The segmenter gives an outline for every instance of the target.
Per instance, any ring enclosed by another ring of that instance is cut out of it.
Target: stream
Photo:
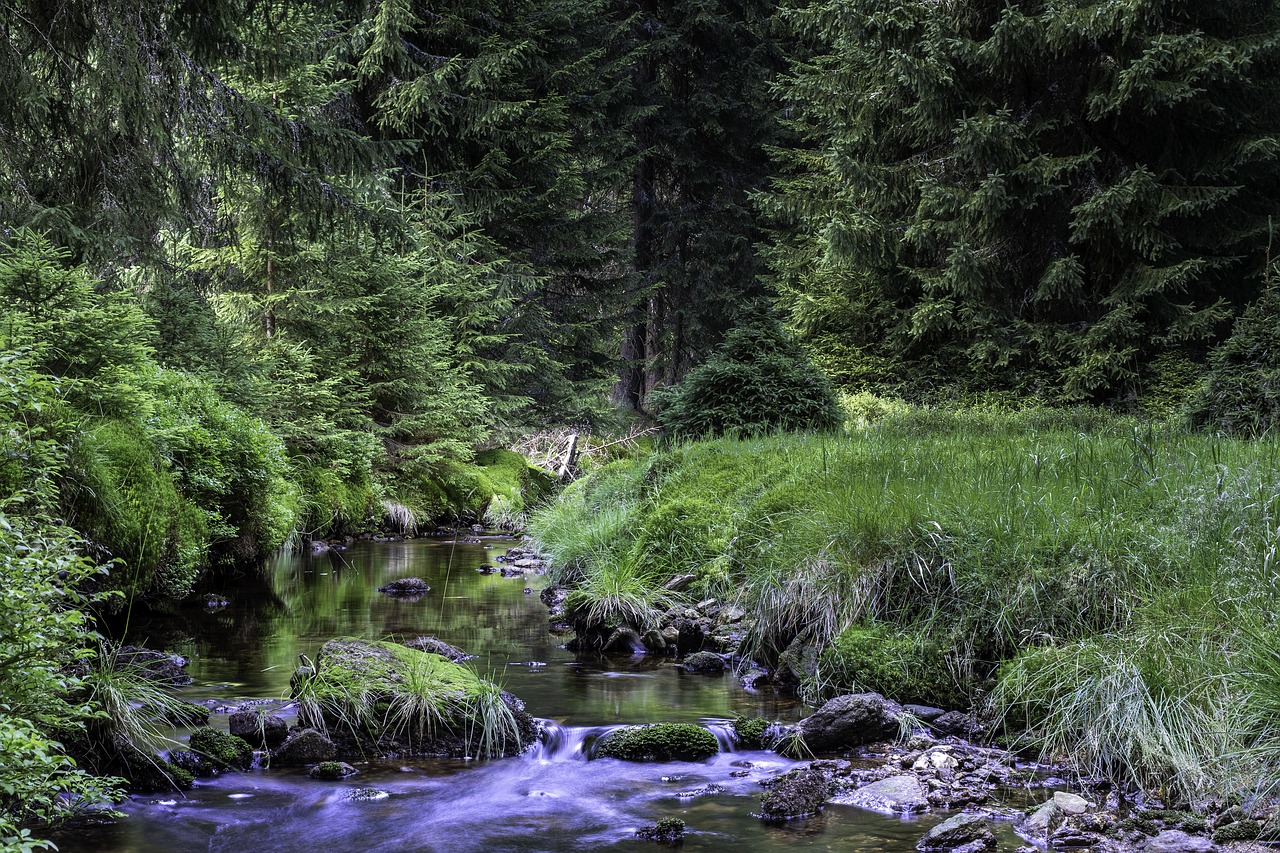
[[[347,550],[280,557],[268,564],[263,578],[244,578],[218,591],[229,604],[129,619],[126,640],[187,656],[192,683],[179,689],[182,697],[214,709],[211,725],[226,730],[228,709],[248,700],[265,699],[292,722],[287,685],[301,654],[313,658],[325,640],[346,635],[368,638],[436,636],[479,657],[469,663],[522,699],[549,731],[544,743],[517,757],[497,760],[419,759],[354,763],[361,773],[342,782],[312,780],[303,769],[256,770],[201,779],[185,794],[137,795],[119,807],[128,817],[113,824],[55,833],[59,850],[111,853],[307,851],[651,851],[669,848],[635,838],[637,828],[671,816],[687,822],[683,851],[828,850],[909,853],[921,835],[947,815],[902,819],[835,804],[813,817],[770,826],[753,816],[762,789],[758,781],[799,764],[766,751],[733,751],[728,724],[738,714],[794,722],[810,711],[791,697],[744,690],[731,674],[711,677],[683,672],[673,660],[648,657],[581,659],[559,647],[566,639],[552,634],[538,592],[548,583],[544,577],[508,578],[476,571],[517,543],[509,538],[485,537],[478,544],[431,540],[355,544]],[[665,721],[701,722],[718,734],[723,751],[707,762],[647,764],[585,759],[583,745],[612,726]],[[394,600],[376,588],[403,577],[421,577],[433,590],[417,602]],[[687,796],[708,783],[724,787],[721,793]],[[352,799],[359,789],[376,789],[375,799]]]

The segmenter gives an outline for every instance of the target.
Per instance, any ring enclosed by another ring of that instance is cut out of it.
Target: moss
[[[596,743],[592,756],[599,758],[615,758],[632,761],[699,761],[710,757],[720,752],[718,742],[712,733],[698,725],[682,723],[661,723],[642,726],[631,726],[613,730]]]
[[[253,747],[241,738],[217,730],[210,727],[203,727],[193,731],[190,737],[190,749],[210,761],[219,769],[247,770],[251,765],[253,760]]]
[[[1213,834],[1213,840],[1218,843],[1223,843],[1235,841],[1254,841],[1261,835],[1262,826],[1257,820],[1245,819],[1236,821],[1217,828]]]
[[[315,671],[295,680],[291,693],[299,704],[299,719],[302,724],[337,733],[354,732],[378,751],[440,751],[442,744],[472,754],[495,755],[516,753],[532,739],[532,722],[517,701],[505,698],[497,686],[479,677],[470,669],[441,656],[393,643],[344,638],[325,643],[316,659]]]
[[[681,818],[662,818],[656,824],[644,826],[636,832],[637,837],[667,844],[677,844],[682,841],[685,833],[686,824]]]
[[[819,677],[827,691],[833,693],[873,691],[900,702],[955,708],[967,705],[966,697],[947,668],[944,649],[937,643],[921,635],[892,632],[883,625],[849,627],[820,655]]]
[[[348,763],[340,761],[324,761],[312,767],[308,774],[312,778],[334,781],[344,779],[356,774],[357,770]]]
[[[766,748],[763,740],[765,733],[771,724],[763,718],[749,718],[740,716],[735,719],[733,726],[737,742],[743,746],[754,749],[761,749]]]

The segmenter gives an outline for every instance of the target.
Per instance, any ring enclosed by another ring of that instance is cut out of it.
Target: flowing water
[[[359,544],[346,551],[278,558],[261,581],[244,579],[221,590],[228,606],[130,619],[127,638],[188,656],[193,683],[181,689],[184,698],[224,710],[246,700],[270,698],[287,717],[288,681],[301,655],[312,657],[330,637],[436,636],[480,657],[470,663],[527,702],[529,712],[546,721],[547,740],[519,757],[484,762],[438,759],[355,762],[361,773],[342,782],[312,780],[300,769],[263,770],[204,779],[185,795],[139,795],[122,806],[128,817],[114,825],[61,833],[55,838],[62,852],[156,853],[174,851],[341,853],[352,851],[620,851],[664,849],[635,837],[636,828],[670,816],[687,822],[684,851],[774,850],[913,851],[915,841],[943,815],[903,820],[844,806],[829,806],[819,816],[768,826],[751,814],[759,803],[760,781],[796,764],[770,752],[732,750],[727,721],[740,714],[793,722],[808,711],[789,698],[743,690],[732,676],[712,677],[681,672],[670,659],[579,659],[559,647],[563,639],[548,632],[547,611],[536,595],[547,582],[542,577],[510,578],[475,571],[515,544],[507,538],[467,544],[426,540]],[[613,726],[663,721],[703,722],[719,735],[723,752],[707,762],[652,764],[586,759],[586,744]],[[433,589],[419,601],[398,601],[377,593],[377,587],[401,577],[422,577]],[[226,713],[215,713],[210,724],[226,729]],[[695,794],[709,783],[724,787],[723,792]]]

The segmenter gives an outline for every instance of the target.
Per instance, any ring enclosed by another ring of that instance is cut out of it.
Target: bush
[[[1238,319],[1230,337],[1211,352],[1208,377],[1189,405],[1189,421],[1196,427],[1218,430],[1235,435],[1258,435],[1280,423],[1280,348],[1275,344],[1280,338],[1280,288],[1273,284]]]
[[[629,726],[614,730],[596,742],[592,755],[597,758],[614,758],[631,761],[700,761],[715,755],[719,752],[718,742],[711,732],[695,724],[679,723],[661,723],[642,726]]]
[[[653,396],[660,424],[674,435],[694,437],[727,433],[757,434],[780,430],[827,429],[840,423],[840,413],[833,393],[825,377],[811,365],[798,345],[771,318],[741,325],[730,332],[716,354],[689,373],[679,385]]]

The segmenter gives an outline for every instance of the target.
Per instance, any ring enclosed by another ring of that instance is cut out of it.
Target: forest
[[[112,731],[112,655],[101,626],[124,612],[179,603],[285,549],[346,538],[483,527],[529,533],[560,587],[581,649],[608,653],[622,631],[653,653],[664,610],[735,594],[750,627],[727,656],[814,704],[856,689],[977,714],[1003,744],[1073,758],[1081,770],[1203,813],[1233,790],[1271,807],[1280,788],[1280,630],[1275,623],[1280,522],[1280,257],[1280,3],[1273,0],[84,0],[0,0],[0,839],[0,849],[41,850],[48,827],[119,800],[122,773],[87,767],[75,732]],[[572,434],[582,450],[572,458],[531,453]]]

